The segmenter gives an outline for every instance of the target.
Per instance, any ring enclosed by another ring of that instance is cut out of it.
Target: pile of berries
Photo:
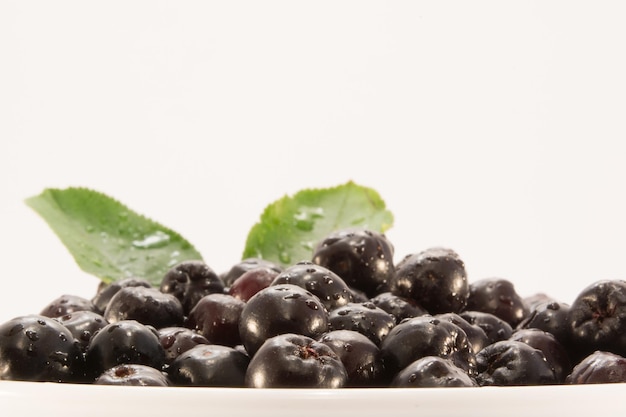
[[[203,261],[185,261],[169,269],[158,289],[139,276],[100,285],[93,299],[64,294],[43,308],[39,314],[18,317],[0,324],[0,380],[15,380],[150,386],[277,387],[322,388],[359,387],[473,387],[626,382],[626,280],[601,280],[586,287],[570,305],[541,294],[522,298],[506,278],[486,278],[469,283],[463,260],[451,249],[438,247],[411,254],[394,264],[394,248],[385,235],[367,230],[343,230],[331,234],[318,244],[309,259],[285,268],[262,259],[245,259],[220,276]]]

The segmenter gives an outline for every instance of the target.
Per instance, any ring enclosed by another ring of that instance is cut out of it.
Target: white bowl
[[[557,386],[453,388],[398,389],[394,388],[336,389],[268,389],[224,388],[144,387],[127,387],[28,382],[0,381],[0,408],[3,416],[42,417],[88,417],[134,416],[167,417],[200,415],[226,417],[246,416],[263,417],[305,417],[309,416],[376,417],[430,416],[497,417],[563,416],[572,417],[626,417],[626,384],[612,384]]]

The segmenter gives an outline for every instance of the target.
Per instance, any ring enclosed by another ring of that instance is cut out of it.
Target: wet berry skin
[[[327,333],[322,336],[319,341],[329,346],[337,355],[345,367],[348,377],[346,386],[353,387],[365,387],[384,386],[387,378],[380,350],[371,340],[362,334],[351,330],[335,330]]]
[[[0,380],[14,380],[60,382],[81,382],[84,378],[85,365],[81,349],[75,341],[71,332],[57,321],[51,318],[39,315],[29,315],[12,319],[0,325]]]
[[[416,360],[426,356],[436,356],[451,360],[457,366],[462,369],[471,376],[475,374],[476,364],[475,356],[465,332],[458,326],[448,321],[438,319],[431,316],[420,316],[406,319],[394,327],[383,341],[380,347],[387,370],[392,374],[396,374]]]
[[[98,311],[92,301],[80,296],[69,294],[65,294],[52,301],[41,310],[40,315],[53,318],[58,317],[77,311]]]
[[[546,301],[533,304],[528,315],[517,325],[518,329],[522,329],[533,328],[542,330],[553,334],[558,341],[566,347],[569,343],[569,335],[568,318],[570,306],[568,304],[556,301]]]
[[[182,261],[170,269],[163,278],[160,287],[161,292],[174,295],[181,302],[185,314],[187,314],[203,296],[213,293],[224,293],[224,284],[212,268],[202,261],[198,260]]]
[[[469,293],[469,286],[465,266],[458,254],[448,248],[434,247],[418,253],[406,256],[396,267],[396,273],[393,281],[392,292],[397,295],[413,300],[431,314],[436,314],[452,312],[457,313],[463,310],[466,306]]]
[[[353,301],[352,294],[348,285],[336,274],[332,271],[324,267],[308,261],[302,261],[287,268],[274,279],[271,285],[288,284],[297,285],[307,290],[318,297],[328,311],[344,306]]]
[[[200,299],[190,312],[186,326],[196,330],[213,344],[218,344],[232,347],[241,343],[241,339],[239,333],[239,322],[245,303],[242,301],[228,294],[209,294]]]
[[[341,388],[346,385],[348,377],[345,367],[333,350],[325,344],[306,336],[295,334],[282,334],[269,339],[263,344],[252,358],[246,372],[245,381],[247,387],[258,388]]]
[[[393,294],[390,292],[385,292],[377,295],[369,300],[375,305],[390,314],[395,318],[396,323],[400,322],[404,319],[429,314],[426,310],[418,305],[412,300]]]
[[[570,344],[572,348],[572,354],[574,363],[597,350],[607,351],[622,355],[626,353],[626,281],[618,280],[604,280],[593,283],[581,291],[572,303],[569,310],[568,317],[570,336]]]
[[[513,328],[509,323],[492,314],[478,311],[464,311],[458,315],[472,325],[479,327],[483,330],[487,337],[487,345],[499,341],[508,339],[513,334]]]
[[[466,310],[480,311],[492,314],[500,318],[508,323],[514,328],[528,315],[529,311],[521,296],[517,293],[512,282],[501,278],[485,278],[471,283],[469,287],[470,291],[467,303]]]
[[[258,268],[265,268],[277,274],[283,271],[283,267],[269,260],[258,258],[246,258],[235,264],[226,272],[219,276],[226,287],[230,287],[234,282],[237,279],[246,272]]]
[[[455,313],[444,313],[433,316],[438,319],[451,322],[461,328],[466,334],[471,346],[471,350],[475,353],[477,353],[490,343],[489,339],[483,329],[475,324],[471,324],[459,315]]]
[[[566,379],[566,384],[590,384],[613,383],[622,383],[626,382],[626,357],[609,352],[601,351],[597,351],[582,359],[573,369],[572,372]]]
[[[103,314],[109,302],[114,295],[123,288],[140,286],[146,288],[150,288],[153,286],[146,279],[138,277],[128,277],[107,284],[102,281],[98,287],[97,294],[91,299],[98,313]]]
[[[478,385],[466,372],[457,366],[452,361],[436,356],[426,356],[415,361],[402,370],[395,376],[390,385],[393,388],[410,388],[465,387],[474,387]]]
[[[92,336],[98,331],[108,324],[108,323],[104,317],[97,313],[85,310],[73,312],[54,319],[58,321],[70,331],[83,351],[85,351],[89,343]]]
[[[388,291],[395,272],[395,267],[393,263],[394,247],[384,234],[378,233],[370,230],[356,229],[344,229],[330,234],[319,243],[314,250],[312,261],[331,270],[344,280],[347,285],[362,291],[370,298],[382,292]]]
[[[146,288],[140,286],[136,287],[126,287],[117,292],[111,299],[104,313],[104,317],[109,323],[113,323],[124,320],[135,320],[143,324],[150,325],[157,328],[176,326],[182,326],[185,319],[182,306],[179,300],[173,295],[163,293],[155,288]]]
[[[394,317],[371,302],[366,302],[362,303],[351,303],[331,311],[329,314],[329,330],[351,330],[359,332],[368,338],[378,346],[390,332],[392,328],[396,325]]]
[[[157,331],[134,320],[124,320],[116,323],[110,323],[99,331],[93,336],[85,354],[88,377],[94,379],[99,376],[106,370],[122,364],[137,364],[150,366],[161,371],[166,363],[165,351],[160,343]]]
[[[99,385],[137,386],[170,386],[170,383],[165,373],[151,367],[145,365],[129,364],[119,365],[107,370],[94,381],[94,384]]]
[[[174,385],[184,386],[239,387],[243,387],[249,359],[247,355],[233,348],[220,345],[200,344],[183,353],[170,364],[167,371],[170,379]]]
[[[556,384],[557,382],[555,374],[542,352],[521,341],[507,340],[497,342],[486,347],[477,354],[476,358],[478,374],[476,379],[480,386],[515,386],[538,385]]]
[[[566,349],[556,338],[553,334],[533,327],[528,329],[520,329],[514,332],[509,340],[521,341],[533,347],[542,351],[548,363],[554,371],[557,383],[563,383],[565,379],[572,369],[572,364]]]
[[[246,271],[236,278],[228,288],[228,294],[245,302],[249,300],[254,295],[259,291],[269,286],[279,274],[275,269],[260,266]]]
[[[203,336],[191,329],[183,327],[169,327],[165,328],[157,329],[159,340],[166,354],[166,363],[170,363],[180,355],[198,344],[210,344],[210,342]]]
[[[313,294],[298,286],[290,284],[283,284],[269,287],[260,291],[245,304],[239,322],[239,334],[247,352],[252,356],[257,350],[268,338],[285,333],[296,333],[316,339],[328,330],[328,315],[321,301]]]

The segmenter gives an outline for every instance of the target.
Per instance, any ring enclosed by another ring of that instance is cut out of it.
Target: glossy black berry
[[[370,230],[356,229],[339,230],[330,234],[319,243],[314,250],[312,261],[331,270],[344,280],[348,286],[361,290],[370,298],[381,292],[388,291],[395,272],[395,267],[393,263],[394,247],[384,234],[378,233]]]
[[[180,355],[198,344],[210,344],[209,340],[195,331],[191,329],[183,327],[168,327],[164,328],[158,329],[158,335],[161,345],[165,351],[166,359],[166,363],[170,363]]]
[[[444,313],[433,316],[438,319],[451,322],[461,328],[466,334],[469,342],[471,346],[471,350],[476,354],[486,346],[491,343],[488,337],[482,328],[476,324],[472,324],[456,313]]]
[[[460,327],[448,321],[438,319],[431,316],[421,316],[407,319],[396,325],[382,342],[381,349],[385,365],[392,374],[396,374],[416,360],[426,356],[437,356],[448,359],[471,376],[475,373],[476,363],[474,354],[466,334]]]
[[[174,295],[181,302],[185,314],[187,314],[203,296],[213,293],[224,293],[224,284],[212,268],[202,261],[198,260],[193,260],[189,261],[184,261],[171,268],[165,275],[161,283],[160,288],[161,292]]]
[[[320,300],[313,294],[298,286],[290,284],[283,284],[269,287],[260,291],[246,303],[241,314],[239,325],[239,332],[242,343],[250,355],[254,354],[257,350],[268,338],[285,333],[294,333],[303,335],[316,339],[328,330],[328,316],[326,310]]]
[[[384,386],[387,377],[382,359],[382,355],[378,346],[368,338],[362,334],[358,332],[350,330],[335,330],[327,333],[322,336],[319,341],[329,346],[337,355],[345,367],[348,377],[346,386],[355,387],[361,387]]]
[[[513,283],[505,279],[499,278],[485,278],[471,283],[469,287],[470,292],[467,302],[466,310],[480,311],[492,314],[500,318],[508,323],[514,328],[528,315],[529,311],[521,296],[516,291]]]
[[[626,353],[626,281],[618,280],[603,280],[594,283],[582,290],[570,306],[568,317],[572,354],[574,362],[598,350],[612,352],[620,355]]]
[[[110,323],[99,331],[93,336],[85,354],[88,376],[94,379],[101,375],[106,370],[122,364],[138,364],[150,366],[161,371],[166,363],[165,352],[159,341],[158,335],[155,329],[133,320],[125,320],[114,323]]]
[[[458,315],[472,325],[476,326],[482,329],[487,337],[487,344],[491,344],[503,340],[509,339],[513,332],[512,326],[507,322],[492,314],[478,311],[464,311]]]
[[[246,271],[236,278],[228,288],[228,294],[245,302],[249,300],[254,295],[259,291],[269,286],[279,274],[276,270],[268,267],[262,267],[260,266]]]
[[[65,294],[52,301],[41,310],[40,315],[53,318],[58,317],[77,311],[97,311],[97,309],[91,300],[80,296],[69,294]]]
[[[352,294],[348,285],[337,274],[326,268],[308,261],[303,261],[287,268],[274,279],[271,285],[290,284],[297,285],[307,290],[318,297],[328,311],[345,305],[353,301]]]
[[[39,315],[29,315],[12,319],[0,325],[0,380],[48,381],[53,382],[81,382],[84,377],[84,361],[82,352],[70,331],[57,321],[51,318]]]
[[[425,309],[421,307],[413,300],[402,297],[389,292],[383,292],[370,299],[373,304],[390,314],[395,318],[396,323],[400,323],[403,319],[420,316],[428,313]]]
[[[395,376],[390,385],[392,388],[426,388],[449,387],[474,387],[478,384],[465,371],[454,364],[451,360],[442,358],[437,356],[426,356],[415,361],[402,370]]]
[[[200,344],[183,353],[170,364],[167,371],[170,379],[175,385],[182,386],[240,387],[244,386],[245,375],[249,360],[247,355],[231,347],[209,344]]]
[[[346,369],[340,359],[330,347],[309,337],[297,334],[282,334],[269,339],[263,344],[252,358],[248,367],[245,378],[246,386],[257,388],[340,388],[345,386],[348,380]]]
[[[352,330],[360,333],[368,338],[378,346],[385,338],[396,324],[394,317],[371,302],[366,302],[362,303],[350,303],[329,312],[329,326],[330,330]]]
[[[542,352],[521,341],[507,340],[497,342],[486,347],[476,355],[476,359],[478,374],[476,379],[480,386],[513,386],[536,385],[556,384],[557,380],[553,370]]]
[[[114,295],[123,288],[130,287],[141,287],[150,288],[153,286],[146,279],[138,277],[127,277],[110,283],[100,282],[96,295],[91,299],[98,313],[103,314],[109,302]]]
[[[196,330],[213,344],[218,344],[232,347],[241,343],[239,331],[239,325],[240,319],[245,303],[242,301],[228,294],[209,294],[200,299],[191,311],[188,318],[187,326]]]
[[[463,310],[466,306],[469,293],[469,286],[464,263],[456,252],[446,248],[434,247],[412,255],[406,256],[397,266],[392,288],[394,294],[413,300],[417,304],[425,309],[431,314],[437,314],[451,312],[457,313]]]
[[[77,311],[55,318],[71,332],[75,340],[79,345],[83,351],[85,351],[93,335],[109,323],[104,318],[104,317],[97,313],[90,311]]]
[[[520,329],[514,332],[509,340],[520,341],[525,343],[536,349],[542,351],[549,365],[554,371],[557,383],[562,383],[572,370],[572,365],[567,351],[563,345],[552,334],[536,328],[531,328],[527,329]]]
[[[99,385],[135,386],[170,386],[170,383],[165,373],[154,368],[145,365],[129,364],[122,364],[107,370],[94,381],[94,384]]]
[[[176,297],[170,294],[161,293],[157,288],[147,288],[138,286],[136,287],[126,287],[117,292],[111,299],[104,313],[104,317],[109,323],[113,323],[124,320],[135,320],[143,324],[150,325],[156,328],[176,326],[182,326],[185,318],[182,305]]]
[[[573,369],[572,372],[566,379],[566,384],[593,384],[616,383],[622,383],[626,382],[626,358],[620,355],[614,353],[602,351],[597,351],[582,359]]]
[[[569,338],[570,332],[568,318],[570,306],[568,304],[556,301],[545,301],[533,304],[527,317],[518,324],[518,329],[539,329],[553,334],[558,341],[565,346],[570,344]]]
[[[246,258],[235,264],[225,273],[219,276],[226,287],[230,287],[234,282],[238,278],[246,272],[260,267],[269,269],[277,274],[283,271],[283,267],[276,263],[265,259],[257,258]]]

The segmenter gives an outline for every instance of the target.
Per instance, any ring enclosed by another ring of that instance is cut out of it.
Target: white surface
[[[626,277],[623,237],[626,233],[625,166],[621,142],[626,134],[626,57],[623,52],[625,4],[621,2],[324,2],[162,2],[2,1],[0,7],[0,255],[2,262],[1,321],[35,311],[64,292],[91,297],[98,282],[82,273],[51,231],[22,201],[48,187],[87,186],[113,195],[133,208],[184,234],[203,254],[208,263],[220,272],[239,260],[247,233],[267,203],[302,188],[332,186],[349,180],[378,189],[397,219],[389,235],[395,244],[397,257],[437,244],[453,248],[464,258],[471,280],[495,275],[512,280],[523,296],[542,291],[568,302],[586,285],[598,279]]]
[[[163,417],[204,414],[228,417],[248,416],[265,417],[339,415],[347,417],[377,417],[391,413],[398,417],[412,417],[418,415],[434,417],[500,417],[504,415],[514,417],[566,415],[572,417],[586,417],[600,414],[604,417],[623,417],[626,412],[626,404],[614,399],[623,397],[626,390],[626,384],[575,386],[529,387],[506,388],[498,387],[468,388],[394,389],[343,389],[337,390],[269,389],[160,388],[150,387],[112,387],[77,385],[6,382],[0,382],[0,403],[5,406],[4,410],[20,415],[60,417],[77,416],[108,417],[112,415]]]

